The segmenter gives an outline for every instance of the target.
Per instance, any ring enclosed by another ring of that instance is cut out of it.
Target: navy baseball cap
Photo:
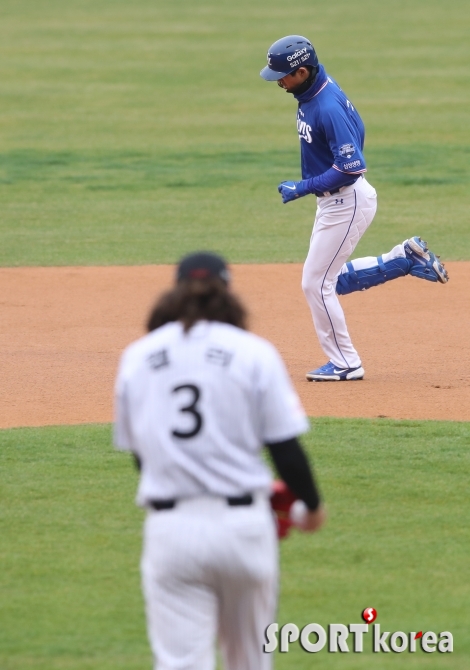
[[[179,263],[177,269],[177,282],[200,279],[199,280],[214,278],[219,278],[227,285],[230,280],[230,274],[225,261],[222,257],[210,252],[198,252],[187,255]]]

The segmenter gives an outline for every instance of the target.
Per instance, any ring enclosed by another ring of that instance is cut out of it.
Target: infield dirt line
[[[281,351],[308,414],[312,416],[405,418],[410,419],[470,420],[470,262],[446,263],[451,279],[445,286],[407,277],[378,288],[344,297],[342,301],[353,340],[362,357],[367,376],[362,382],[336,383],[308,383],[303,376],[306,371],[326,362],[315,335],[307,306],[300,288],[301,264],[233,265],[234,288],[244,299],[250,311],[252,330],[271,340]],[[117,361],[124,346],[144,332],[143,325],[150,306],[159,292],[172,284],[174,266],[122,267],[0,268],[1,347],[0,427],[108,422],[112,420],[112,393]]]

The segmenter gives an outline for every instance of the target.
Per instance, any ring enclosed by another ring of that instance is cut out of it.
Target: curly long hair
[[[211,279],[181,281],[172,289],[164,293],[158,300],[150,314],[147,323],[148,333],[170,322],[181,321],[185,331],[188,332],[195,323],[200,320],[215,321],[229,324],[245,330],[247,329],[247,311],[237,296],[232,293],[224,282],[218,278],[209,278]]]

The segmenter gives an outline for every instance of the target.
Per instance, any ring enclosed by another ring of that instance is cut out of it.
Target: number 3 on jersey
[[[184,431],[177,429],[172,429],[172,435],[178,438],[187,439],[194,437],[200,432],[203,424],[203,418],[197,406],[201,393],[199,388],[193,384],[184,384],[176,387],[172,390],[172,394],[183,394],[183,402],[185,403],[189,391],[189,402],[188,404],[184,404],[178,408],[178,413],[186,413],[192,415],[194,423],[191,429]]]

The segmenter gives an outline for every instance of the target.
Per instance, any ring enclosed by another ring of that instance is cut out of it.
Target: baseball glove
[[[289,533],[290,529],[293,524],[290,514],[292,506],[297,499],[295,495],[285,483],[281,480],[275,480],[272,485],[271,506],[275,514],[277,525],[278,537],[281,539],[285,538]]]

